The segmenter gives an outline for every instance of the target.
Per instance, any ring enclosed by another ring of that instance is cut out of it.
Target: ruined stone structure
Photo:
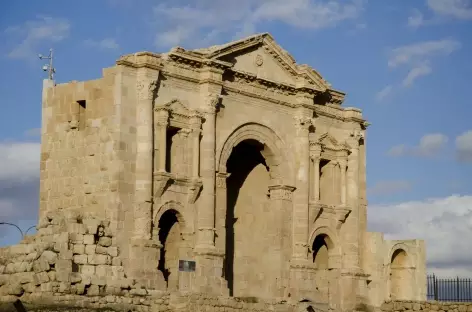
[[[342,107],[345,94],[336,90],[313,69],[306,65],[300,65],[267,34],[260,34],[223,45],[197,50],[186,50],[179,47],[162,54],[144,52],[123,56],[97,80],[54,85],[53,81],[44,81],[43,100],[39,229],[36,235],[19,245],[4,249],[0,272],[0,293],[6,296],[21,296],[30,300],[61,294],[70,302],[85,298],[93,304],[141,304],[141,310],[154,304],[172,310],[168,294],[203,294],[221,303],[218,307],[245,311],[271,309],[278,305],[277,311],[295,311],[294,302],[317,302],[335,310],[352,311],[361,305],[379,307],[386,300],[424,300],[426,296],[425,252],[423,241],[386,241],[380,233],[367,233],[366,166],[366,123],[359,109]],[[196,311],[210,301],[197,301],[191,310]],[[266,302],[266,306],[250,306],[251,302]],[[239,304],[241,298],[252,298],[249,303]]]

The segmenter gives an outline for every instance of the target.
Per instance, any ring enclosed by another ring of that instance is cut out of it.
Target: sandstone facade
[[[223,45],[197,50],[174,49],[162,54],[143,52],[123,56],[97,80],[54,85],[52,81],[44,82],[41,159],[40,218],[38,234],[20,245],[2,250],[5,259],[0,269],[0,292],[14,296],[38,293],[89,297],[113,295],[129,298],[167,293],[203,294],[220,298],[252,298],[290,302],[308,301],[329,304],[330,309],[351,311],[361,304],[378,307],[388,299],[424,300],[426,296],[425,249],[422,241],[385,241],[381,233],[367,233],[366,166],[366,123],[359,109],[342,107],[345,94],[336,90],[308,65],[300,65],[266,33]],[[294,308],[287,303],[285,312]]]

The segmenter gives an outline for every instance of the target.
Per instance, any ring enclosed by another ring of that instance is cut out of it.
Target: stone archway
[[[155,224],[156,226],[153,231],[153,236],[158,238],[160,245],[161,244],[158,265],[158,269],[163,275],[168,290],[178,290],[179,286],[178,275],[179,261],[182,251],[182,247],[184,246],[183,235],[186,226],[183,218],[180,212],[181,208],[180,204],[171,201],[164,204],[157,213],[155,219]]]
[[[408,290],[409,288],[409,284],[413,281],[409,278],[408,261],[408,255],[404,248],[395,248],[392,254],[390,260],[390,296],[391,300],[403,300],[407,298],[411,295]]]
[[[339,277],[339,272],[341,257],[341,252],[335,232],[328,227],[323,226],[316,229],[311,235],[310,244],[313,265],[315,272],[315,296],[321,300],[325,300],[328,299],[329,303],[335,303],[337,296],[339,285],[335,282]]]
[[[225,211],[220,211],[220,215],[224,220],[224,247],[225,251],[224,276],[228,283],[230,295],[240,297],[273,297],[280,296],[284,277],[283,266],[287,264],[290,256],[291,228],[291,201],[281,204],[281,196],[273,196],[272,185],[280,186],[287,179],[286,175],[289,171],[284,169],[287,165],[284,159],[283,144],[271,129],[258,124],[247,124],[235,130],[230,136],[222,149],[218,163],[220,172],[228,173],[224,194],[216,194],[225,197]]]

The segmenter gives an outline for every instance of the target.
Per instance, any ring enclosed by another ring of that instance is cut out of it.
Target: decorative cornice
[[[163,65],[163,61],[160,54],[145,51],[121,56],[116,62],[116,65],[120,65],[129,67],[138,68],[148,68],[158,70],[162,69]]]

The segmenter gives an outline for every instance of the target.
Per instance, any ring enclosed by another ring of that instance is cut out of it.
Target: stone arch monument
[[[377,307],[392,295],[411,300],[425,300],[426,277],[423,241],[386,241],[380,233],[367,232],[366,165],[366,135],[368,124],[359,109],[343,106],[345,94],[334,88],[314,68],[299,64],[265,32],[222,45],[193,50],[176,47],[165,53],[140,52],[123,56],[97,80],[59,84],[44,82],[40,186],[40,219],[37,240],[60,242],[57,246],[40,244],[59,254],[61,265],[43,261],[44,271],[57,270],[61,286],[33,285],[25,292],[54,291],[91,298],[109,292],[136,296],[160,293],[202,294],[212,297],[237,297],[255,301],[277,299],[281,302],[314,302],[327,304],[334,310],[352,311],[360,303]],[[408,261],[399,261],[392,247],[400,243]],[[406,285],[414,285],[410,292],[395,292]],[[68,214],[81,215],[70,219]]]

